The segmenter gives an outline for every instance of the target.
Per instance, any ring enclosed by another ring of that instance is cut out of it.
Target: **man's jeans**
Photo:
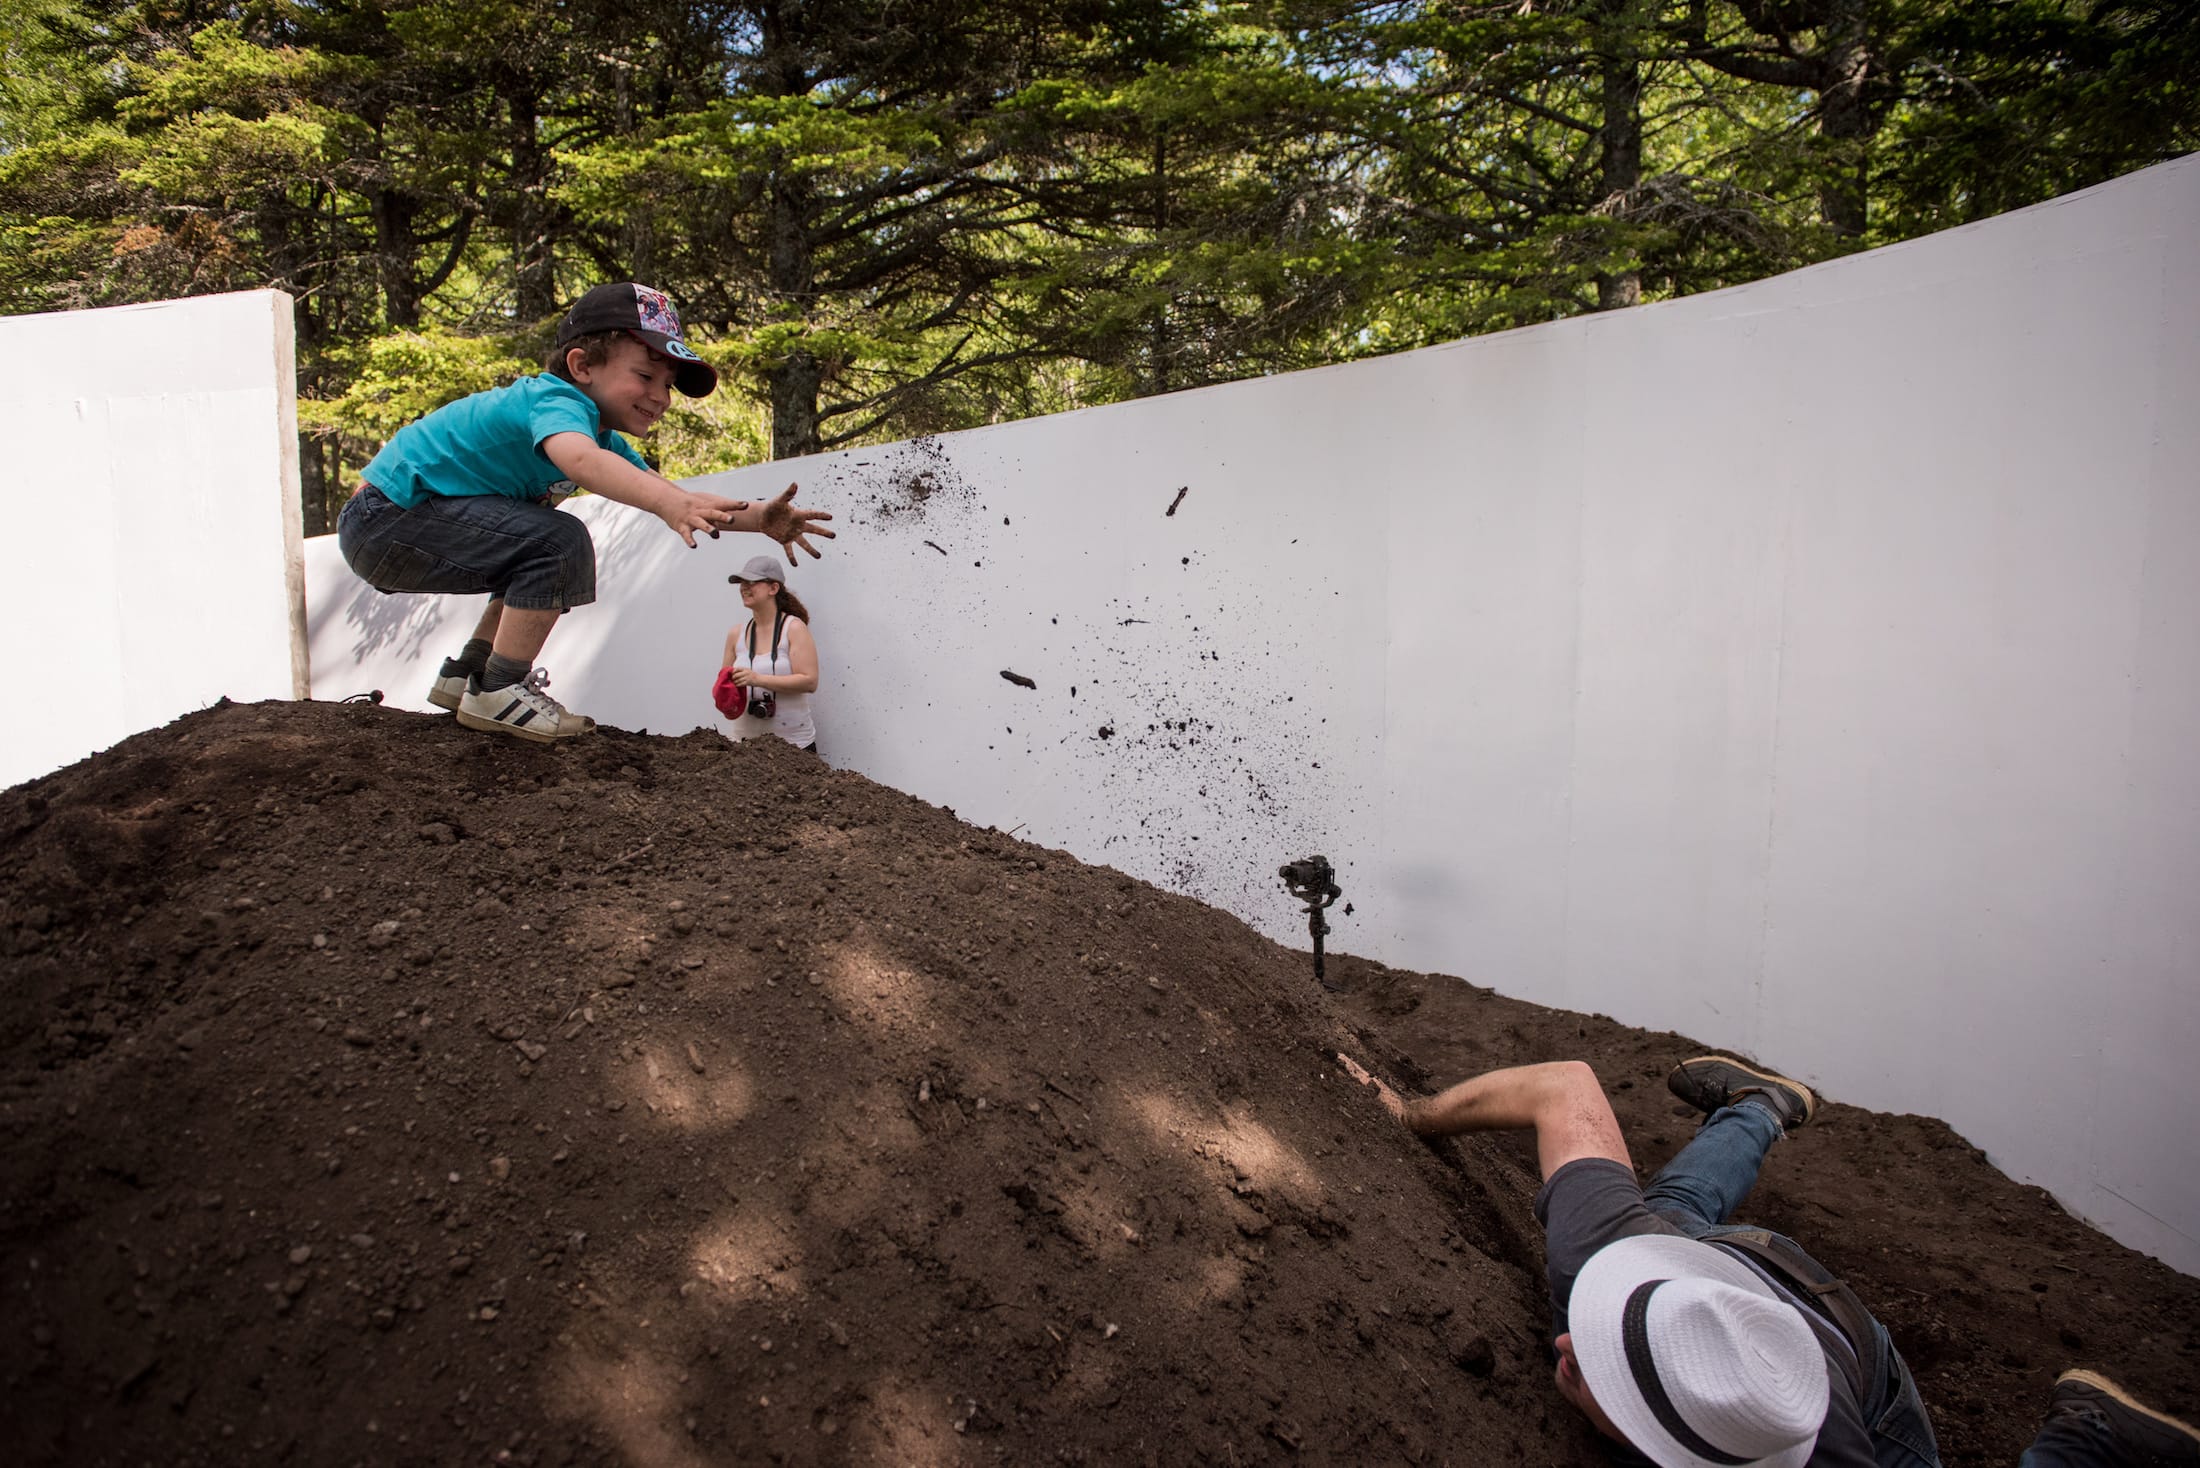
[[[1783,1133],[1781,1123],[1769,1107],[1746,1098],[1713,1114],[1690,1142],[1643,1191],[1646,1206],[1693,1238],[1709,1240],[1744,1228],[1724,1223],[1741,1205],[1757,1178],[1764,1156]],[[1913,1378],[1883,1325],[1873,1320],[1871,1341],[1856,1342],[1867,1390],[1861,1412],[1871,1428],[1875,1460],[1880,1468],[1940,1468],[1937,1445]],[[2037,1468],[2051,1468],[2052,1459]]]

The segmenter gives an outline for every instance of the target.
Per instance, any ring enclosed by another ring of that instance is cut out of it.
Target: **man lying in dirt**
[[[1707,1116],[1698,1133],[1645,1189],[1638,1183],[1617,1119],[1592,1069],[1582,1061],[1535,1064],[1485,1073],[1428,1098],[1408,1101],[1345,1055],[1339,1062],[1413,1132],[1424,1137],[1532,1127],[1545,1182],[1534,1207],[1545,1227],[1559,1391],[1620,1447],[1614,1458],[1672,1468],[1759,1464],[1780,1468],[1938,1468],[1938,1447],[1912,1377],[1885,1330],[1841,1283],[1784,1236],[1725,1222],[1750,1191],[1772,1143],[1811,1120],[1816,1099],[1801,1083],[1716,1055],[1685,1061],[1667,1078],[1671,1091]],[[2022,1468],[2096,1468],[2100,1465],[2200,1464],[2200,1430],[2141,1404],[2099,1374],[2074,1369],[2056,1381],[2039,1435],[2021,1460]]]

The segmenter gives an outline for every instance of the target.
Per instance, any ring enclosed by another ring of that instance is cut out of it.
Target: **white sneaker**
[[[458,722],[469,728],[507,733],[542,743],[589,733],[596,727],[593,719],[572,713],[544,691],[549,679],[545,671],[537,667],[519,682],[495,691],[481,691],[477,679],[470,680],[456,710]]]
[[[468,675],[465,669],[453,659],[445,659],[427,695],[428,700],[433,706],[452,711],[457,710],[467,687]]]

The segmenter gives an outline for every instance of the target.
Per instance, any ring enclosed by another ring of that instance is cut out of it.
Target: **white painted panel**
[[[1565,1003],[1564,962],[1580,570],[1580,333],[1523,331],[1404,358],[1438,388],[1424,472],[1399,484],[1391,522],[1386,786],[1385,901],[1374,908],[1385,957],[1408,963],[1441,953],[1443,970]]]
[[[1280,938],[1304,933],[1272,875],[1284,857],[1321,848],[1346,872],[1336,946],[1753,1051],[1852,1102],[1942,1115],[2009,1171],[2177,1267],[2200,1272],[2200,1178],[2190,1137],[2200,1006],[2200,282],[2200,160],[2183,160],[2029,211],[1722,293],[1327,370],[726,475],[712,487],[758,496],[797,476],[808,499],[842,511],[847,538],[793,581],[817,615],[822,743],[831,759],[988,822],[1222,904]],[[735,605],[723,579],[755,541],[685,550],[645,516],[584,503],[601,551],[603,603],[574,614],[545,653],[561,691],[598,718],[674,732],[717,720],[704,695]],[[416,707],[437,658],[458,648],[479,604],[375,596],[320,542],[309,548],[316,686],[323,697],[379,686]]]
[[[2195,290],[2191,241],[2200,238],[2200,189],[2155,194],[2166,251],[2160,275],[2158,347],[2135,654],[2131,662],[2131,744],[2124,787],[2123,842],[2112,876],[2115,899],[2085,1006],[2100,1038],[2086,1149],[2093,1188],[2076,1206],[2121,1238],[2190,1269],[2191,1237],[2200,1214],[2200,1142],[2195,1142],[2193,1078],[2200,1049],[2200,694],[2200,411],[2195,411],[2193,385],[2200,382],[2200,290]]]
[[[9,534],[0,539],[0,577],[13,590],[20,631],[0,649],[0,682],[38,710],[37,719],[11,718],[0,736],[0,784],[29,779],[225,695],[240,699],[302,696],[306,686],[290,300],[277,292],[259,292],[108,310],[0,318],[0,435],[10,445],[0,499]]]
[[[1982,252],[1964,272],[1803,312],[1798,339],[1820,347],[1798,372],[1799,396],[1835,393],[1834,377],[1899,332],[1910,334],[1887,399],[1824,439],[1798,487],[1767,984],[1780,992],[1775,1054],[1804,1043],[1825,1050],[1828,1083],[1948,1118],[1998,1158],[2021,1157],[2068,1177],[2083,1171],[2084,1108],[2008,1108],[1999,1097],[2010,1075],[2090,1075],[2095,1018],[2069,997],[2099,981],[2126,772],[2136,591],[2155,399],[2145,375],[2162,307],[2152,273],[2087,265],[2059,292],[2018,259]],[[1859,988],[1887,1001],[1876,1008],[1851,1002]],[[2043,322],[2058,349],[2036,350]]]
[[[1570,1003],[1638,1022],[1685,1029],[1715,1043],[1755,1049],[1765,854],[1778,685],[1788,478],[1783,455],[1766,451],[1781,438],[1787,390],[1778,358],[1765,352],[1754,311],[1667,312],[1665,320],[1591,322],[1584,343],[1584,392],[1599,414],[1582,469],[1583,557],[1568,967]]]

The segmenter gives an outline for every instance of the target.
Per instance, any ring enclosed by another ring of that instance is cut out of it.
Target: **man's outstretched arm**
[[[1449,1136],[1466,1132],[1532,1128],[1535,1133],[1541,1173],[1547,1179],[1567,1163],[1584,1158],[1606,1158],[1633,1168],[1619,1124],[1590,1065],[1579,1061],[1550,1062],[1495,1070],[1459,1083],[1431,1097],[1407,1101],[1349,1057],[1340,1053],[1337,1060],[1356,1080],[1375,1089],[1386,1107],[1410,1130],[1424,1137]]]

